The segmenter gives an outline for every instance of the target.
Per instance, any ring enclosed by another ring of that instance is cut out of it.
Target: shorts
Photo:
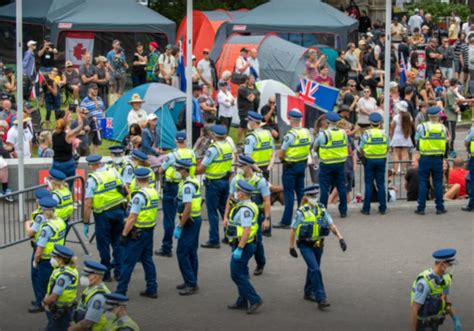
[[[89,132],[89,142],[93,144],[94,146],[98,146],[102,145],[102,137],[99,131],[93,130]]]
[[[247,127],[248,120],[247,119],[247,115],[249,114],[245,113],[239,113],[239,117],[240,121],[239,128],[246,129]]]
[[[352,192],[352,190],[355,185],[354,173],[347,173],[345,174],[346,180],[346,191],[348,192]]]

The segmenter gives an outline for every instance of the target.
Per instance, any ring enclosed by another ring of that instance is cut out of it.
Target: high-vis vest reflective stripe
[[[138,325],[128,316],[122,316],[122,317],[112,320],[108,320],[108,323],[105,329],[107,331],[120,331],[124,330],[129,331],[139,331],[140,329]]]
[[[254,136],[256,141],[256,145],[255,145],[251,156],[258,166],[265,166],[269,165],[272,156],[274,143],[273,138],[270,131],[265,129],[257,129],[250,133],[246,136]]]
[[[176,160],[187,160],[191,161],[192,165],[189,171],[190,176],[193,177],[195,176],[196,166],[196,158],[195,154],[193,150],[188,148],[179,148],[172,152]],[[176,177],[177,173],[174,167],[174,165],[170,165],[165,172],[165,180],[168,182],[180,183],[181,179]]]
[[[157,218],[158,210],[159,195],[155,188],[142,188],[136,194],[142,194],[145,199],[146,203],[141,209],[137,217],[134,227],[139,228],[151,228],[155,226]]]
[[[244,227],[241,226],[240,222],[237,222],[234,218],[238,212],[242,207],[246,207],[250,209],[253,213],[252,218],[252,223],[250,229],[250,233],[248,238],[247,243],[252,243],[254,240],[257,233],[259,227],[257,220],[259,211],[257,206],[255,203],[248,201],[241,201],[236,204],[231,210],[229,216],[228,229],[226,229],[226,234],[228,234],[232,228],[236,229],[235,234],[236,232],[236,238],[232,238],[233,237],[228,235],[228,238],[232,240],[236,239],[240,241],[244,231]]]
[[[227,173],[231,171],[232,167],[232,160],[233,150],[231,144],[225,140],[217,141],[211,144],[209,148],[213,147],[217,150],[218,154],[216,158],[212,162],[209,166],[206,167],[206,179],[219,179],[225,177]]]
[[[445,127],[439,123],[435,123],[427,122],[422,124],[424,129],[424,134],[419,140],[419,150],[421,155],[437,155],[441,156],[445,154],[446,148],[446,134]]]
[[[106,168],[109,169],[113,169],[119,173],[121,177],[124,175],[124,171],[127,166],[133,166],[131,162],[124,160],[123,162],[117,163],[111,162],[106,164]]]
[[[341,163],[345,162],[348,156],[348,141],[347,136],[344,130],[336,128],[338,129],[329,129],[324,131],[326,138],[326,144],[319,146],[319,157],[321,161],[326,164]]]
[[[88,303],[95,295],[100,294],[109,294],[110,291],[102,282],[101,284],[91,287],[87,287],[82,293],[78,309],[86,313],[88,309]],[[102,314],[98,323],[94,323],[91,330],[94,331],[103,331],[107,323],[107,319],[105,313],[105,309],[103,314]]]
[[[433,269],[429,268],[420,273],[416,278],[412,285],[411,298],[411,303],[413,303],[414,297],[417,290],[416,286],[418,281],[423,278],[427,283],[430,289],[430,292],[426,298],[425,302],[419,310],[417,318],[420,320],[426,320],[443,318],[446,315],[447,311],[446,299],[444,293],[449,287],[452,282],[452,276],[449,274],[444,274],[442,283],[438,284],[436,281],[436,277],[433,273]],[[434,304],[434,308],[431,315],[424,316],[420,316],[420,312],[424,311],[424,306],[428,304],[429,305]]]
[[[54,219],[48,220],[40,225],[39,231],[35,234],[35,242],[38,242],[41,233],[43,229],[43,227],[48,226],[52,230],[53,234],[50,238],[43,250],[41,258],[44,259],[50,259],[52,253],[54,249],[54,244],[64,245],[65,239],[66,227],[66,223],[60,218],[56,218]]]
[[[155,188],[156,186],[156,177],[155,173],[151,167],[143,167],[150,169],[149,183],[149,187],[151,188]],[[129,186],[130,194],[132,196],[139,191],[140,188],[139,187],[136,181],[136,178],[134,177],[131,182]]]
[[[386,157],[388,150],[388,140],[382,129],[373,128],[368,130],[367,131],[367,143],[363,146],[363,150],[364,154],[367,159],[381,159]]]
[[[105,171],[95,172],[89,175],[96,181],[96,187],[94,191],[93,202],[93,210],[97,213],[101,213],[114,207],[126,201],[122,194],[117,190],[122,184],[120,177],[116,171],[111,169]]]
[[[303,215],[304,219],[303,222],[298,225],[296,229],[296,237],[298,240],[302,240],[307,239],[313,241],[317,241],[319,237],[319,227],[317,224],[317,218],[315,214],[313,213],[312,208],[308,205],[304,205],[298,209]],[[312,229],[311,232],[310,237],[306,238],[302,238],[300,237],[302,233],[302,228],[306,228],[307,227],[311,229]]]
[[[183,194],[183,186],[187,184],[187,183],[191,183],[195,188],[195,192],[192,198],[191,207],[191,217],[196,217],[201,216],[202,197],[201,196],[200,184],[198,180],[195,178],[191,177],[187,177],[187,178],[181,181],[178,188],[178,196],[177,194],[178,199],[182,202]],[[181,217],[181,213],[177,213],[180,215]]]
[[[77,291],[79,280],[79,273],[77,268],[69,266],[66,266],[54,269],[50,277],[47,290],[47,294],[51,294],[54,287],[59,276],[64,275],[70,278],[71,282],[57,299],[58,300],[54,303],[59,306],[69,306],[76,302]]]
[[[291,134],[295,137],[294,141],[291,143],[285,153],[285,161],[290,162],[299,162],[307,160],[309,156],[311,142],[311,138],[309,130],[305,128],[291,128],[287,134]]]
[[[71,191],[66,187],[64,187],[61,189],[53,190],[52,193],[59,197],[59,202],[55,210],[56,215],[64,220],[68,220],[72,215],[74,211],[72,195]]]
[[[246,179],[243,175],[239,174],[238,173],[235,177],[235,188],[237,191],[237,184],[239,180],[244,180],[246,181],[254,187],[254,189],[251,196],[251,200],[261,209],[263,208],[263,198],[259,189],[258,190],[258,185],[261,180],[265,180],[261,175],[254,173],[250,179]]]

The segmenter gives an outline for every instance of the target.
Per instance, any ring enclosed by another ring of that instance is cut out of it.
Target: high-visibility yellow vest
[[[64,220],[68,220],[72,215],[74,211],[73,201],[72,196],[72,194],[68,187],[62,187],[64,188],[53,190],[52,193],[59,197],[59,202],[57,206],[55,207],[55,211],[56,215]]]
[[[94,190],[93,201],[93,209],[95,213],[101,213],[114,207],[126,201],[125,197],[117,190],[122,184],[120,177],[116,171],[112,169],[107,170],[95,172],[89,175],[91,177],[95,180],[96,186]]]
[[[293,128],[289,130],[287,134],[291,134],[295,137],[294,141],[291,143],[285,153],[285,161],[290,162],[299,162],[307,160],[309,156],[311,145],[311,138],[309,130],[305,128]]]
[[[338,128],[334,129],[329,129],[324,131],[326,138],[326,143],[320,146],[319,147],[319,157],[321,161],[326,164],[342,163],[346,161],[348,156],[348,139],[346,134],[344,130]]]
[[[140,329],[138,325],[127,315],[113,320],[108,320],[108,322],[105,328],[105,331],[120,331],[124,330],[131,331],[139,331]]]
[[[367,141],[363,148],[364,156],[368,159],[381,159],[386,157],[388,150],[388,140],[382,129],[372,128],[367,131]]]
[[[137,217],[134,227],[139,228],[153,228],[156,224],[158,209],[159,195],[155,188],[142,188],[136,194],[142,194],[145,199],[146,203],[141,209]]]
[[[104,283],[91,287],[87,287],[83,292],[78,306],[78,310],[83,312],[84,317],[88,309],[89,302],[95,295],[100,294],[108,294],[111,292]],[[104,314],[102,314],[98,323],[94,323],[91,329],[93,331],[103,331],[107,323],[107,320],[104,309]]]
[[[66,224],[62,218],[56,217],[58,218],[48,220],[40,225],[38,232],[36,232],[34,238],[35,242],[38,242],[40,234],[45,226],[47,226],[52,230],[53,234],[49,239],[46,245],[43,249],[41,258],[46,260],[51,258],[51,255],[54,249],[54,244],[64,245],[65,239],[66,228]]]
[[[176,161],[179,160],[187,160],[191,161],[192,167],[188,170],[191,177],[195,177],[196,165],[196,158],[194,150],[187,148],[179,148],[172,152],[174,156]],[[174,165],[170,165],[165,172],[165,181],[170,182],[178,183],[182,180],[176,176],[177,173]]]
[[[178,188],[178,200],[182,202],[183,194],[183,189],[184,185],[190,183],[195,187],[195,191],[192,198],[191,207],[191,217],[196,217],[201,216],[202,197],[201,196],[200,184],[198,180],[197,179],[190,176],[181,181]],[[178,215],[181,216],[181,213],[178,212]]]
[[[209,146],[209,148],[214,147],[217,151],[218,155],[206,169],[206,179],[219,179],[224,177],[231,171],[232,167],[232,160],[233,150],[231,145],[228,141],[224,140],[219,140],[221,141],[216,141]]]
[[[57,299],[55,304],[59,306],[70,306],[76,302],[77,291],[79,280],[79,273],[77,268],[69,266],[65,266],[58,268],[54,269],[50,277],[47,289],[47,293],[51,294],[54,287],[59,276],[64,275],[70,278],[71,282]]]
[[[440,123],[435,123],[427,122],[422,124],[424,129],[424,134],[419,140],[419,150],[421,155],[437,155],[441,156],[445,154],[447,142],[446,139],[446,131],[444,126]]]
[[[243,176],[245,175],[238,174],[234,177],[235,179],[234,184],[235,182],[235,189],[237,190],[238,181],[240,180],[244,180],[254,187],[254,189],[252,192],[251,199],[261,210],[263,207],[263,198],[261,194],[261,192],[258,188],[258,185],[261,180],[266,180],[263,176],[259,174],[253,173],[251,179],[247,179]]]
[[[129,186],[130,195],[132,198],[134,194],[138,192],[140,188],[139,187],[137,183],[136,178],[134,177],[131,182]],[[149,183],[149,187],[151,188],[155,188],[156,186],[156,177],[155,173],[151,167],[143,167],[150,169]]]
[[[324,206],[320,204],[315,205],[317,206],[312,206],[307,203],[298,208],[298,211],[302,213],[304,218],[303,222],[297,226],[296,231],[296,238],[301,241],[316,241],[328,235],[330,230],[329,224],[326,222]]]
[[[253,202],[248,200],[239,202],[231,209],[229,216],[229,221],[226,230],[226,236],[230,242],[234,242],[235,240],[240,241],[244,231],[244,228],[238,220],[235,220],[235,217],[240,209],[243,207],[249,208],[252,212],[252,221],[250,229],[250,233],[248,238],[247,243],[252,243],[255,239],[259,227],[257,220],[259,211],[257,205]]]
[[[272,156],[274,143],[273,138],[270,131],[265,129],[256,129],[248,134],[247,136],[254,136],[256,141],[256,145],[255,145],[251,156],[258,166],[266,166],[270,163]]]

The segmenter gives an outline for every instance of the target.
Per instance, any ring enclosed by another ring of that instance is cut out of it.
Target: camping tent
[[[282,38],[306,47],[318,44],[324,44],[336,48],[340,48],[345,47],[350,40],[355,38],[358,26],[358,21],[346,15],[335,8],[319,0],[300,0],[296,1],[278,0],[273,0],[257,7],[250,11],[244,16],[226,23],[218,31],[215,43],[215,49],[220,49],[227,37],[234,33],[249,35],[260,35],[272,32],[276,33]],[[216,59],[218,54],[217,51],[212,53],[211,58]]]
[[[149,114],[154,113],[158,116],[157,139],[160,147],[167,148],[175,148],[174,136],[177,131],[176,125],[178,121],[180,113],[185,107],[185,94],[180,90],[165,84],[155,83],[149,83],[137,87],[128,91],[107,110],[106,116],[112,118],[113,132],[112,140],[118,141],[122,141],[128,132],[127,121],[127,117],[128,113],[131,108],[128,103],[134,93],[138,93],[145,102],[141,107]]]

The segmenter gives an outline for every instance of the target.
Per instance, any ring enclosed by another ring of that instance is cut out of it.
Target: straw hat
[[[130,104],[135,103],[144,103],[145,101],[141,99],[140,95],[137,93],[136,93],[132,95],[131,99],[128,103]]]
[[[23,119],[23,123],[25,123],[31,120],[31,118],[29,117],[24,117]],[[14,125],[17,125],[18,124],[18,120],[16,117],[13,122]]]
[[[97,64],[103,62],[107,62],[107,58],[101,55],[101,56],[96,57],[96,59],[95,59]]]

